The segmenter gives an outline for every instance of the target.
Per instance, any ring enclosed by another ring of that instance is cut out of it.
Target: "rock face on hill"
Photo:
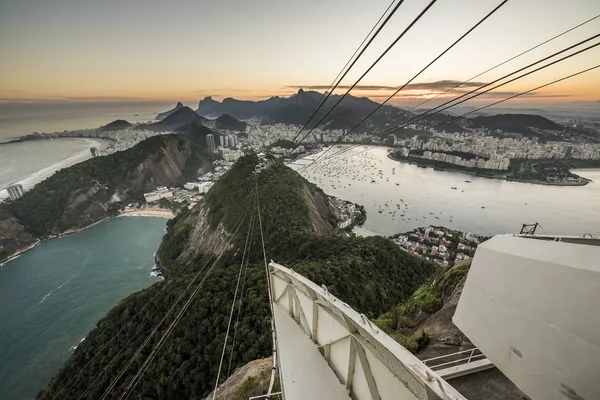
[[[1,262],[36,244],[39,240],[28,232],[25,229],[18,221],[17,219],[11,216],[7,216],[4,218],[0,218],[0,262]]]
[[[471,262],[470,258],[459,263],[448,269],[440,269],[437,274],[433,275],[428,282],[415,291],[409,300],[394,307],[387,313],[379,317],[376,322],[383,330],[421,358],[426,359],[452,353],[474,347],[468,339],[452,322],[452,318],[457,307]]]
[[[59,171],[27,192],[20,198],[8,204],[0,206],[0,244],[0,260],[7,258],[38,240],[87,226],[115,214],[120,207],[132,201],[144,202],[143,193],[154,189],[158,186],[170,186],[194,176],[200,168],[210,168],[212,159],[208,156],[200,153],[187,139],[176,135],[162,135],[149,138],[130,149],[102,157],[97,157]]]
[[[264,395],[268,390],[271,375],[272,361],[272,357],[252,361],[236,370],[230,377],[217,388],[217,393],[215,399],[226,400],[247,399],[254,396]],[[212,400],[214,391],[204,398],[204,400]],[[279,388],[275,386],[273,392],[278,392]]]

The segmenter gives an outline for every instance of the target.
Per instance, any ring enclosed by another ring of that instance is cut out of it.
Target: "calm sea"
[[[162,112],[174,107],[175,103],[91,103],[87,102],[65,103],[0,103],[0,143],[33,132],[61,132],[65,130],[70,130],[90,128],[96,128],[118,119],[124,119],[130,122],[139,122],[153,120],[158,112]]]
[[[147,217],[125,217],[109,220],[76,234],[44,242],[37,247],[0,267],[0,397],[4,400],[22,400],[33,399],[39,390],[43,389],[72,353],[74,348],[109,310],[125,297],[158,281],[155,277],[150,276],[154,254],[164,233],[166,219]]]
[[[363,147],[335,157],[324,163],[319,162],[302,173],[306,178],[319,186],[327,193],[364,205],[367,211],[367,220],[363,228],[375,234],[386,235],[407,231],[420,226],[439,225],[486,235],[518,232],[522,224],[538,222],[543,226],[539,233],[578,235],[588,232],[600,236],[600,169],[580,170],[575,172],[594,181],[583,187],[544,186],[473,177],[465,174],[433,170],[391,160],[387,156],[387,147],[374,147],[365,153]],[[298,169],[315,157],[311,157],[296,162],[293,169]],[[332,149],[324,158],[337,151]]]

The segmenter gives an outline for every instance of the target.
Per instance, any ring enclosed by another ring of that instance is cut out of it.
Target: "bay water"
[[[538,234],[581,235],[586,232],[600,237],[600,169],[578,170],[574,172],[593,181],[584,186],[548,186],[476,177],[461,173],[434,170],[392,160],[387,157],[387,148],[361,146],[331,158],[327,158],[342,148],[331,149],[324,157],[302,173],[305,178],[319,186],[327,193],[365,206],[368,215],[362,231],[366,234],[390,235],[429,225],[443,226],[484,235],[491,235],[518,232],[524,223],[541,223]],[[289,166],[300,171],[320,154],[316,154],[297,161]]]
[[[164,233],[166,219],[149,217],[120,217],[103,222],[81,232],[58,239],[49,240],[0,267],[0,397],[4,400],[22,400],[33,399],[39,390],[43,389],[72,353],[74,349],[105,314],[128,295],[151,285],[160,279],[149,275],[153,266],[153,256]]]

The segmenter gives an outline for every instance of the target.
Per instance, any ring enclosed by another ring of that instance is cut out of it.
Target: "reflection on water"
[[[594,181],[584,187],[566,187],[537,185],[476,177],[465,174],[433,170],[391,160],[387,156],[387,147],[374,147],[365,152],[365,147],[359,147],[323,162],[319,161],[302,173],[305,178],[321,187],[325,192],[364,205],[367,211],[367,220],[363,228],[376,234],[387,235],[407,231],[420,226],[439,225],[486,235],[517,232],[523,223],[539,222],[543,228],[539,233],[578,235],[587,232],[600,236],[600,169],[578,170],[579,174]],[[317,156],[310,156],[289,166],[298,170]],[[323,159],[334,153],[337,149],[329,152]]]

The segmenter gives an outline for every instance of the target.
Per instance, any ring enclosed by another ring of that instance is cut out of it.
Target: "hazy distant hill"
[[[155,131],[173,131],[183,126],[195,122],[201,123],[209,121],[207,119],[199,115],[187,106],[183,106],[162,120],[158,122],[146,125],[143,125],[143,128]]]
[[[158,120],[162,120],[164,119],[178,110],[184,107],[184,105],[180,102],[178,102],[174,108],[165,112],[157,114],[156,118],[154,119]]]
[[[263,123],[269,124],[274,123],[279,123],[295,125],[303,125],[307,121],[311,114],[311,110],[305,107],[295,104],[289,104],[278,109],[273,112],[263,119]]]
[[[342,106],[340,105],[333,110],[331,114],[326,118],[326,124],[324,120],[324,127],[331,130],[338,129],[345,129],[349,130],[353,128],[360,123],[363,118],[353,109],[347,106]]]
[[[215,120],[215,128],[221,130],[227,130],[234,131],[245,132],[246,128],[248,125],[247,123],[243,122],[228,114],[223,114]]]
[[[322,94],[315,91],[305,91],[301,89],[298,92],[286,98],[276,97],[261,101],[244,101],[228,98],[220,102],[208,97],[201,101],[196,112],[206,116],[228,114],[238,119],[259,118],[266,124],[277,123],[304,125],[322,100]],[[324,129],[350,129],[355,127],[361,120],[378,107],[378,103],[367,98],[348,95],[340,103],[323,121],[319,126]],[[398,123],[413,115],[393,106],[385,105],[377,112],[362,126],[357,131],[364,130],[368,124],[375,125],[383,123]],[[331,95],[309,126],[310,127],[322,118],[333,105],[340,99],[340,95]]]
[[[497,114],[499,115],[487,116],[480,116],[470,119],[470,123],[475,127],[485,127],[491,129],[500,129],[507,132],[511,132],[520,133],[525,135],[532,133],[531,128],[550,130],[564,130],[563,126],[539,115],[519,114]]]
[[[105,132],[120,130],[131,128],[132,124],[125,120],[116,120],[112,122],[99,128],[100,131]]]

